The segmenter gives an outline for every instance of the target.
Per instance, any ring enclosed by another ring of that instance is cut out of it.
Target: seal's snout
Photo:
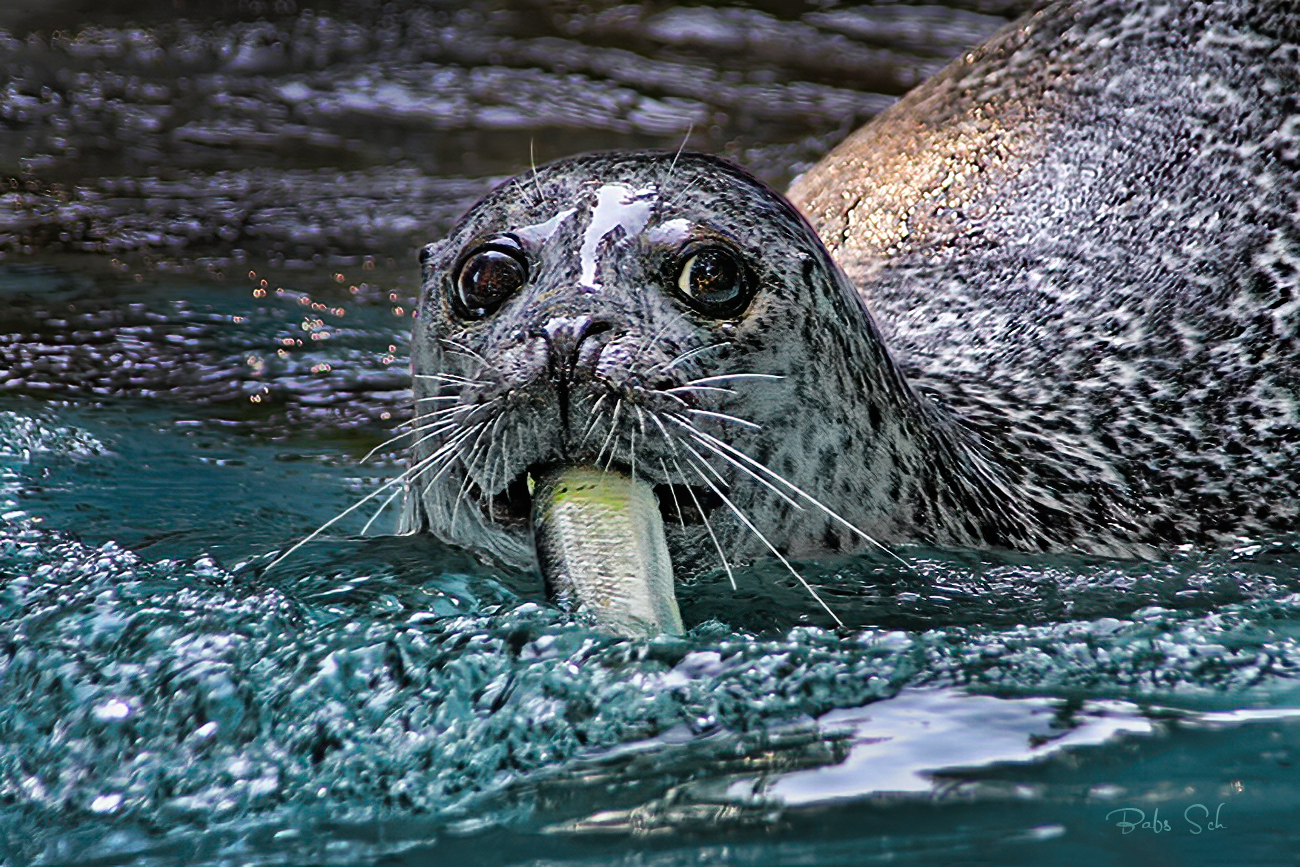
[[[602,351],[612,333],[613,323],[607,318],[587,314],[578,316],[551,318],[534,334],[546,344],[548,374],[557,393],[561,423],[566,430],[570,428],[570,402],[575,380],[581,376],[591,377]]]

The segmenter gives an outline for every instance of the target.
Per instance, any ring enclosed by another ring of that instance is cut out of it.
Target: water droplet
[[[92,712],[93,716],[98,720],[106,722],[123,720],[131,715],[132,709],[127,703],[119,699],[112,699],[95,707]]]
[[[115,794],[106,794],[97,796],[92,802],[90,806],[90,811],[98,813],[108,813],[117,810],[123,800],[122,795],[114,793]]]

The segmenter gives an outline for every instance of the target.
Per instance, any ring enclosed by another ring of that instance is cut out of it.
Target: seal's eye
[[[467,318],[480,318],[493,312],[509,297],[523,286],[527,279],[527,268],[523,253],[513,241],[506,239],[478,248],[462,261],[457,272],[454,298],[459,314]]]
[[[715,318],[734,317],[744,310],[753,295],[754,283],[751,274],[732,252],[722,247],[712,246],[696,249],[684,257],[677,279],[678,294],[699,311]]]

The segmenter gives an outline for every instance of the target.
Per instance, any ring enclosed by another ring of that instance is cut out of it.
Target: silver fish
[[[673,573],[657,499],[650,484],[618,472],[582,467],[565,467],[537,476],[533,493],[532,524],[538,562],[551,594],[564,606],[588,613],[602,629],[627,637],[650,636],[663,633],[682,634],[683,625],[674,593]]]

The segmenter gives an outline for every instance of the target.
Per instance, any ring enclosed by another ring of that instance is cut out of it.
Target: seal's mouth
[[[538,464],[529,467],[517,475],[499,492],[489,497],[485,496],[477,484],[471,484],[468,491],[471,501],[480,503],[485,515],[491,522],[519,532],[528,532],[531,523],[534,480],[553,470],[554,466]],[[693,526],[705,524],[712,513],[723,505],[722,499],[712,490],[703,486],[664,483],[652,486],[665,525]],[[628,474],[628,468],[615,465],[611,470]]]

